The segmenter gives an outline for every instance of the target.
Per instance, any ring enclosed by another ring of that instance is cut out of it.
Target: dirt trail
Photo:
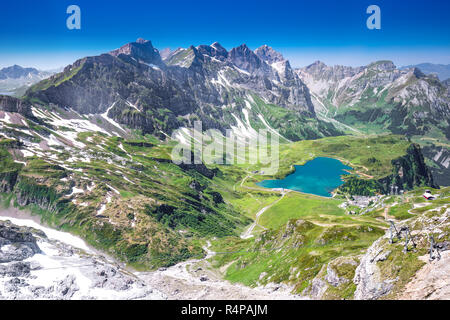
[[[268,209],[280,201],[284,198],[286,194],[290,192],[290,190],[283,190],[285,191],[281,191],[282,196],[267,206],[258,211],[256,215],[255,220],[250,226],[241,236],[242,239],[246,239],[252,237],[252,233],[255,227],[258,225],[260,216]],[[263,228],[265,227],[260,226]]]
[[[239,284],[234,284],[222,279],[223,274],[226,270],[221,271],[213,268],[207,259],[211,258],[215,253],[209,249],[210,243],[204,248],[207,253],[206,257],[202,259],[194,259],[179,263],[171,267],[153,272],[143,272],[135,273],[138,277],[165,294],[171,300],[185,299],[204,300],[227,300],[231,299],[236,300],[281,300],[306,299],[300,296],[291,294],[292,288],[285,285],[274,284],[263,287],[250,288]]]

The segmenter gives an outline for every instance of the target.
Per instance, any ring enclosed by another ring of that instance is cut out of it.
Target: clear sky
[[[364,65],[376,60],[389,59],[399,66],[424,62],[450,64],[450,1],[384,0],[316,0],[312,1],[294,0],[238,0],[215,1],[211,0],[157,0],[129,0],[125,1],[87,0],[2,0],[0,6],[0,67],[16,64],[48,69],[64,66],[81,57],[107,52],[140,37],[151,40],[157,49],[184,47],[191,45],[208,44],[218,41],[228,50],[245,42],[252,50],[263,44],[272,46],[290,60],[293,66],[303,66],[320,59],[328,64]],[[71,3],[81,7],[81,30],[68,30],[66,26],[66,9]],[[376,3],[381,9],[381,30],[369,30],[366,26],[366,7]]]

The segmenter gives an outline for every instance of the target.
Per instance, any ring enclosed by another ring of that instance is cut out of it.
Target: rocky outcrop
[[[351,291],[352,281],[355,274],[355,270],[359,262],[358,257],[350,256],[344,256],[333,259],[328,263],[323,265],[321,270],[312,281],[310,286],[304,290],[303,294],[307,295],[314,300],[325,299],[347,299],[351,298]]]
[[[434,259],[430,260],[430,235],[434,237],[435,244],[439,248],[441,259],[448,261],[448,241],[450,224],[449,219],[450,210],[444,206],[413,214],[410,219],[395,223],[397,230],[407,227],[414,242],[408,242],[408,251],[405,251],[405,237],[404,233],[399,241],[395,236],[390,244],[390,233],[388,229],[385,235],[373,243],[362,257],[355,273],[354,282],[356,286],[354,299],[367,299],[371,300],[383,298],[396,299],[412,298],[417,299],[435,299],[446,296],[448,299],[448,291],[445,287],[447,277],[438,277],[443,274],[441,267],[444,265],[437,257],[437,252],[433,253]],[[446,194],[442,193],[439,197],[446,200]],[[422,289],[420,293],[417,288]]]
[[[412,280],[405,287],[402,293],[399,297],[399,299],[412,300],[450,300],[450,252],[446,251],[441,254],[441,259],[428,264],[419,270]],[[426,262],[427,257],[423,257]]]
[[[7,299],[55,299],[59,300],[82,299],[165,299],[164,295],[148,286],[130,273],[102,257],[92,252],[83,252],[71,245],[47,238],[43,232],[32,228],[16,226],[7,221],[0,223],[0,300]],[[45,259],[40,258],[41,254]]]
[[[7,193],[12,192],[13,189],[16,183],[18,175],[18,171],[16,170],[11,170],[4,172],[0,172],[0,192],[3,193]]]
[[[359,265],[356,269],[353,281],[357,286],[353,297],[357,300],[376,300],[390,293],[390,292],[396,279],[392,279],[382,280],[381,272],[377,264],[378,261],[385,260],[389,254],[380,244],[386,242],[386,236],[374,242],[371,247],[367,250],[366,254],[362,257]]]
[[[0,221],[0,263],[25,260],[37,253],[40,253],[40,250],[36,243],[36,239],[30,231],[26,228],[15,226],[8,222],[4,222]],[[13,272],[11,268],[7,269],[2,269],[4,273]]]
[[[183,162],[177,165],[181,168],[181,169],[186,171],[193,170],[197,172],[210,179],[211,179],[220,174],[221,174],[221,172],[219,168],[209,169],[203,162],[199,163],[195,163],[194,156],[194,155],[191,151],[191,159],[188,164]]]
[[[450,93],[450,78],[448,79],[447,79],[443,81],[442,82],[443,85],[447,87],[447,91],[448,89]]]
[[[14,112],[19,113],[25,116],[32,116],[31,108],[31,104],[28,102],[24,100],[16,98],[10,96],[0,95],[0,111],[10,112]]]
[[[26,206],[31,204],[36,205],[42,209],[47,210],[51,212],[57,212],[58,200],[62,194],[58,194],[54,188],[47,186],[43,184],[37,184],[32,180],[27,178],[21,177],[15,186],[13,191],[16,197],[17,203],[21,206]]]

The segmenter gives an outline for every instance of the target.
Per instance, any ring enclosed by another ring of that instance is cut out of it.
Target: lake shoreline
[[[341,176],[350,174],[350,170],[354,170],[353,168],[346,165],[339,159],[337,159],[326,157],[317,157],[308,161],[302,165],[294,165],[294,170],[282,179],[277,179],[265,180],[255,183],[259,187],[267,189],[284,189],[325,198],[330,199],[335,196],[335,190],[341,186],[344,182]]]

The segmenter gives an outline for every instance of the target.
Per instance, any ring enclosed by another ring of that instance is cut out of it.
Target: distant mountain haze
[[[400,68],[400,69],[404,69],[413,68],[413,67],[418,68],[423,72],[426,74],[436,74],[441,81],[445,80],[450,78],[450,64],[444,65],[444,64],[422,63],[421,64],[405,66]]]
[[[29,67],[25,68],[18,65],[12,65],[14,66],[7,67],[0,69],[0,92],[1,94],[17,96],[22,96],[26,90],[29,86],[46,78],[52,75],[55,72],[49,71],[42,71],[35,68]]]

